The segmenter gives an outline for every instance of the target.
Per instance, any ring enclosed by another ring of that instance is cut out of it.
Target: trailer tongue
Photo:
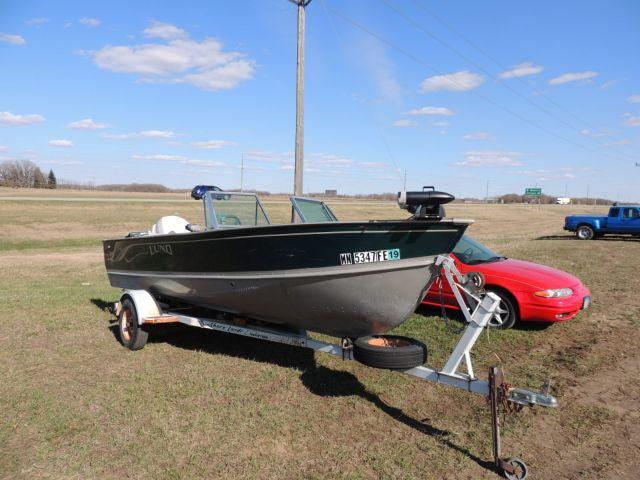
[[[491,407],[494,462],[496,470],[504,474],[506,478],[521,480],[528,476],[527,465],[520,458],[502,458],[501,451],[499,414],[501,409],[506,412],[518,411],[525,406],[558,407],[558,401],[551,395],[512,387],[507,384],[501,367],[490,367],[488,380],[482,380],[475,376],[470,352],[498,306],[499,298],[491,293],[481,294],[482,277],[460,274],[451,258],[447,256],[438,256],[436,264],[451,287],[465,317],[467,325],[444,367],[440,371],[424,365],[419,365],[401,372],[425,380],[458,388],[487,397]],[[149,332],[147,326],[170,323],[175,323],[301,347],[341,357],[345,360],[355,360],[354,349],[358,347],[350,338],[344,338],[341,344],[330,343],[311,338],[305,330],[293,331],[251,322],[250,318],[238,322],[222,312],[210,312],[210,316],[187,315],[181,310],[163,310],[150,293],[144,290],[126,290],[119,302],[115,304],[115,312],[119,319],[120,335],[124,345],[133,350],[143,348]],[[387,342],[389,351],[393,351],[395,342]]]

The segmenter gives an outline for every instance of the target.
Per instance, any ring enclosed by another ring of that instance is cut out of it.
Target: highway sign
[[[532,196],[538,196],[542,195],[542,189],[540,188],[525,188],[525,195]]]

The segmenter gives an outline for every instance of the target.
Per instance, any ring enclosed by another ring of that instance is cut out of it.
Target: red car
[[[490,327],[502,329],[510,328],[518,321],[558,322],[572,319],[582,310],[588,308],[591,299],[589,289],[577,278],[565,272],[546,266],[526,261],[511,259],[498,255],[482,244],[465,235],[455,247],[451,256],[462,274],[472,271],[478,271],[484,275],[486,283],[485,289],[497,294],[501,300],[496,314],[489,322]],[[422,302],[428,305],[440,306],[439,279],[432,286]],[[444,280],[442,298],[446,308],[460,309],[448,284]]]

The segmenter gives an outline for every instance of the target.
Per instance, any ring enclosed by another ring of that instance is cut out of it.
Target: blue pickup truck
[[[564,230],[575,232],[578,239],[585,240],[593,239],[608,234],[640,236],[640,205],[627,205],[623,206],[612,206],[607,216],[579,215],[566,216]]]

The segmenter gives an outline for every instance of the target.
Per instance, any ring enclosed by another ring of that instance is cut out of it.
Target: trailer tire
[[[121,310],[118,319],[118,328],[119,336],[123,346],[133,351],[142,349],[146,345],[148,338],[148,332],[142,329],[139,323],[138,315],[134,303],[131,298],[125,298],[122,302]]]
[[[418,340],[407,337],[391,335],[375,335],[357,338],[354,342],[353,347],[354,359],[365,365],[376,368],[398,370],[407,370],[426,363],[427,359],[427,346]]]

